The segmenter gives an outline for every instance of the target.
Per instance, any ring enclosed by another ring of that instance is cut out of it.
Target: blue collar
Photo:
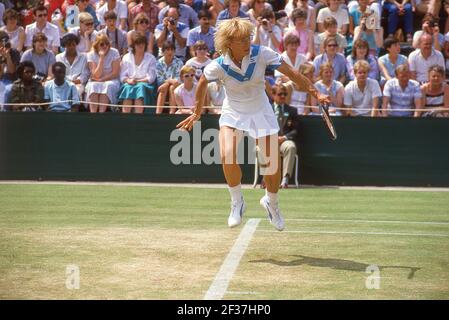
[[[243,82],[251,80],[251,79],[253,75],[256,64],[256,61],[259,53],[260,47],[259,45],[251,45],[251,50],[249,60],[249,64],[246,71],[244,75],[241,74],[231,69],[229,65],[224,63],[224,57],[222,56],[217,59],[217,61],[227,74],[232,77],[238,81]]]

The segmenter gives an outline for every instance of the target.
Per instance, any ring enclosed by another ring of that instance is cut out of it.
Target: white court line
[[[239,264],[242,257],[246,250],[253,235],[254,234],[261,219],[249,219],[245,225],[230,252],[224,261],[213,282],[204,296],[204,300],[221,300],[226,292],[229,284]]]
[[[287,221],[296,221],[309,222],[307,221],[314,222],[341,222],[362,223],[383,223],[404,224],[408,224],[439,225],[449,225],[449,222],[443,222],[413,221],[407,221],[385,220],[362,220],[340,219],[302,219],[298,218],[298,219],[293,218],[291,219],[284,219]]]
[[[317,231],[295,230],[285,230],[281,232],[284,233],[296,233],[319,234],[348,234],[371,235],[380,235],[403,236],[416,236],[439,237],[449,237],[449,234],[439,234],[417,233],[399,233],[377,232],[358,232],[330,231]],[[280,234],[279,233],[278,231],[269,230],[265,230],[261,229],[263,230],[258,230],[258,232],[276,233]]]

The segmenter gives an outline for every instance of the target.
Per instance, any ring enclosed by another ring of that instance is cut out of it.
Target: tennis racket
[[[337,133],[334,126],[333,122],[329,114],[328,108],[329,110],[329,105],[327,104],[319,104],[319,107],[320,113],[325,123],[329,133],[332,140],[336,140],[337,138]]]

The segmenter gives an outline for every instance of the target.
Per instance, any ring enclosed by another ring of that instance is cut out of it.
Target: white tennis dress
[[[274,111],[265,92],[265,73],[267,68],[276,69],[281,65],[282,57],[277,53],[271,49],[263,46],[251,45],[251,54],[243,58],[241,69],[235,65],[229,55],[222,56],[214,60],[205,68],[204,73],[206,79],[210,82],[219,80],[223,82],[225,91],[225,98],[223,102],[222,113],[219,122],[220,127],[227,126],[248,132],[251,137],[258,138],[279,133],[279,126]]]

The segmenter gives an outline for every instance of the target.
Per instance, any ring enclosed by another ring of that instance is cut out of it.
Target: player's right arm
[[[193,128],[194,122],[199,120],[201,116],[203,105],[204,107],[208,84],[209,82],[203,74],[198,82],[197,87],[195,94],[195,105],[193,113],[188,117],[177,125],[176,128],[189,131]]]

